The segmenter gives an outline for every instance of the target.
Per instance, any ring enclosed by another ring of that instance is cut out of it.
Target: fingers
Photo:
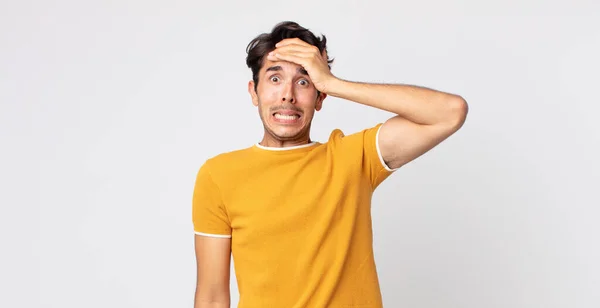
[[[297,38],[290,39],[285,39],[276,44],[276,48],[266,56],[270,61],[285,61],[292,62],[304,66],[313,63],[325,62],[323,55],[316,46],[307,43]]]
[[[273,53],[268,55],[269,60],[274,61],[285,61],[295,63],[304,67],[308,64],[306,63],[307,59],[308,58],[304,55],[298,53],[294,53],[288,52],[286,53]]]
[[[276,48],[292,44],[301,45],[309,47],[309,46],[313,46],[298,38],[287,38],[289,39],[284,39],[279,42],[275,45]]]
[[[269,53],[267,57],[270,60],[275,61],[281,59],[281,57],[290,56],[292,56],[303,59],[309,59],[312,57],[311,56],[306,54],[306,53],[293,52],[287,51],[289,52],[274,52],[276,51]]]
[[[275,45],[276,49],[278,49],[287,46],[294,46],[299,48],[302,47],[309,48],[307,49],[303,49],[304,51],[309,52],[312,50],[316,53],[320,55],[320,56],[323,60],[327,60],[328,59],[328,55],[326,50],[324,49],[321,53],[319,50],[316,46],[309,44],[306,42],[298,38],[287,38],[289,39],[284,39],[279,42]]]
[[[286,45],[278,47],[274,50],[275,53],[294,52],[298,53],[313,54],[319,54],[318,48],[315,47],[311,45],[308,46],[296,44],[288,44],[290,45]]]
[[[317,48],[311,45],[308,46],[295,44],[290,44],[278,47],[270,53],[269,52],[268,58],[272,60],[283,59],[282,57],[278,57],[279,55],[288,56],[293,56],[299,58],[309,59],[311,58],[317,60],[322,61],[322,57]]]

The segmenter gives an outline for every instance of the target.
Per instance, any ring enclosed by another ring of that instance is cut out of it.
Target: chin
[[[277,129],[270,131],[274,134],[273,135],[280,139],[285,140],[292,140],[297,138],[303,135],[304,131],[304,129],[299,129],[301,130],[295,129]]]
[[[267,129],[271,135],[278,139],[283,140],[292,140],[297,139],[304,135],[308,129],[305,125],[298,127],[283,127],[277,124],[274,124],[267,126]]]

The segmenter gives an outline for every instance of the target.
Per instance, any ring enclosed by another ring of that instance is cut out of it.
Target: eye
[[[270,77],[270,80],[273,82],[277,82],[279,81],[279,77],[275,76],[271,76],[273,77]]]
[[[309,84],[307,80],[303,79],[302,79],[298,81],[298,85],[299,84],[303,86],[307,86]]]

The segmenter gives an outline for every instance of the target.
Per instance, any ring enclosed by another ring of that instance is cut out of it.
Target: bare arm
[[[380,131],[378,139],[379,147],[382,157],[390,168],[397,168],[418,157],[431,149],[458,130],[464,123],[468,110],[467,102],[460,96],[417,86],[405,85],[368,84],[343,80],[334,76],[328,67],[326,52],[321,53],[317,47],[308,44],[297,38],[283,40],[276,45],[276,49],[267,56],[272,61],[280,60],[292,62],[302,66],[308,73],[316,89],[324,95],[330,95],[397,114],[384,123]]]
[[[231,242],[231,238],[221,238],[195,235],[195,251],[197,263],[197,284],[195,293],[194,308],[230,308],[230,272]]]
[[[328,86],[329,94],[335,96],[387,111],[398,114],[384,123],[381,129],[378,141],[382,157],[390,168],[397,168],[411,161],[425,153],[443,141],[459,129],[464,123],[468,110],[468,105],[462,97],[452,94],[421,87],[408,85],[367,84],[334,79]]]

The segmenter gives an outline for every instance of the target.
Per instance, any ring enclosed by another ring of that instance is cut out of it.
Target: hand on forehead
[[[318,48],[319,47],[310,44],[298,38],[287,38],[282,40],[275,45],[276,49],[284,46],[293,45],[298,45],[306,47],[314,48]],[[325,49],[321,51],[321,55],[324,59],[328,59],[327,56],[327,52]]]

